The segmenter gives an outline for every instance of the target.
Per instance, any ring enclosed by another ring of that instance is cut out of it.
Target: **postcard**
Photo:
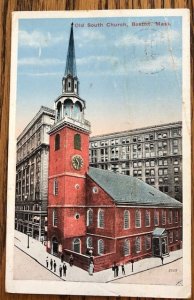
[[[128,10],[53,12],[13,12],[12,20],[11,81],[10,105],[8,176],[6,263],[6,292],[13,293],[79,295],[186,298],[191,295],[191,151],[190,136],[191,132],[190,113],[189,11],[185,9],[162,10]]]

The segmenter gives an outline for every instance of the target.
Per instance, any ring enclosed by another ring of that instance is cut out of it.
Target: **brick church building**
[[[100,169],[89,167],[89,144],[90,124],[84,117],[86,103],[79,95],[79,83],[76,71],[76,66],[74,40],[72,23],[71,27],[65,72],[62,82],[62,93],[55,101],[55,123],[49,132],[50,138],[48,191],[48,235],[47,252],[60,257],[63,252],[66,261],[72,253],[75,265],[87,270],[92,257],[94,264],[94,271],[99,271],[111,267],[114,263],[119,264],[133,261],[152,256],[162,257],[168,255],[170,251],[182,248],[182,204],[174,199],[136,178]]]

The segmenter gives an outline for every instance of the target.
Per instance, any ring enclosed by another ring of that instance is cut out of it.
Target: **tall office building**
[[[161,191],[182,202],[182,122],[175,122],[177,123],[172,123],[138,129],[131,130],[90,137],[90,166],[114,171],[120,173],[133,176],[138,178],[155,187]]]
[[[40,110],[17,138],[17,153],[16,176],[16,189],[15,212],[15,229],[25,233],[29,232],[32,237],[40,240],[45,237],[47,230],[46,226],[47,218],[47,214],[48,168],[49,146],[49,135],[47,134],[54,122],[54,111],[48,107],[41,106]]]

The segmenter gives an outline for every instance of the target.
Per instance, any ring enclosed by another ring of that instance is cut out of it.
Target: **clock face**
[[[72,164],[74,169],[76,170],[80,170],[82,168],[83,164],[83,159],[80,155],[76,155],[72,157]]]

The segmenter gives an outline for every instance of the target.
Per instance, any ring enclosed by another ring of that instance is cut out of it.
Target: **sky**
[[[182,82],[182,60],[181,17],[111,17],[113,18],[49,19],[19,19],[18,48],[16,126],[16,135],[20,133],[35,115],[42,105],[53,108],[55,99],[62,94],[62,80],[65,70],[67,52],[71,23],[74,22],[74,33],[77,73],[80,83],[80,97],[86,101],[85,118],[91,122],[92,135],[102,134],[173,122],[181,120]]]

